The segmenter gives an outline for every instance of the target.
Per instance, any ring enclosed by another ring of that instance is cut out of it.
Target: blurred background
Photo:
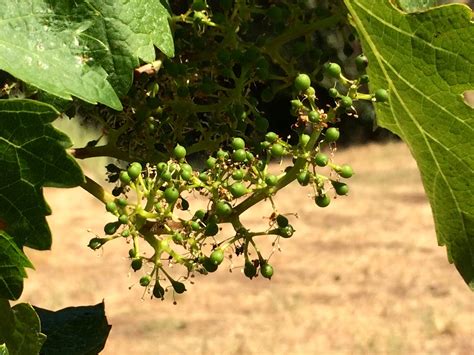
[[[373,128],[373,114],[369,108],[366,116],[355,124],[353,120],[340,127],[344,137],[335,154],[336,162],[352,164],[357,175],[350,179],[350,196],[339,197],[326,209],[317,208],[310,196],[311,191],[294,184],[280,192],[275,200],[279,212],[286,214],[297,231],[291,239],[280,241],[280,245],[272,246],[272,240],[262,241],[276,271],[271,281],[259,277],[251,281],[242,275],[243,259],[226,260],[216,273],[195,278],[185,294],[162,301],[150,298],[137,283],[140,275],[129,272],[128,245],[122,240],[107,244],[104,249],[94,252],[86,247],[90,239],[109,221],[104,206],[79,188],[67,190],[48,189],[45,194],[54,214],[48,218],[54,236],[53,249],[47,252],[26,251],[37,271],[29,270],[22,301],[53,310],[75,305],[96,304],[105,300],[106,313],[112,329],[103,354],[113,355],[132,354],[393,354],[474,354],[474,298],[453,266],[448,263],[445,248],[438,247],[429,204],[425,196],[416,165],[405,145],[387,131]],[[272,210],[269,203],[263,203],[247,212],[246,219],[251,226],[266,225]],[[79,147],[97,136],[93,130],[86,133],[84,127],[71,127],[64,121],[58,125],[67,131]],[[85,166],[86,172],[102,180],[106,160],[94,160]],[[285,111],[277,103],[267,109],[269,114]],[[282,117],[273,129],[280,131],[289,124]],[[473,92],[468,100],[474,106]],[[352,131],[350,141],[344,132]],[[275,164],[275,171],[284,166]]]

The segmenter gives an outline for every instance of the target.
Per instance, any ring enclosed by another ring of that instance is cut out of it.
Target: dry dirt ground
[[[92,235],[87,229],[100,232],[108,219],[103,206],[80,189],[45,191],[54,214],[49,219],[54,235],[53,249],[49,252],[26,251],[36,265],[36,271],[30,271],[22,299],[44,308],[57,310],[72,305],[95,304],[105,299],[107,318],[113,326],[103,355],[192,354],[474,354],[474,297],[453,266],[447,262],[445,249],[437,246],[430,208],[424,194],[416,166],[407,149],[399,142],[383,145],[370,145],[337,152],[336,162],[351,162],[357,174],[352,178],[350,196],[336,199],[327,209],[318,209],[308,195],[310,191],[293,184],[277,196],[278,211],[298,214],[290,219],[297,231],[294,237],[281,242],[281,252],[275,251],[271,259],[276,273],[271,281],[261,278],[251,281],[245,278],[238,267],[243,263],[235,259],[232,274],[225,267],[207,277],[197,277],[186,293],[177,298],[177,305],[173,305],[171,296],[167,301],[142,299],[143,289],[137,285],[138,275],[129,275],[128,247],[122,239],[109,243],[102,251],[94,252],[85,247]],[[246,220],[252,225],[264,225],[270,210],[269,205],[263,205],[247,215]]]

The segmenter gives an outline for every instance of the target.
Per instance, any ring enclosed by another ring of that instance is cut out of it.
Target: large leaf
[[[423,183],[432,207],[439,244],[447,246],[449,260],[454,263],[465,281],[474,289],[474,112],[463,100],[463,92],[474,88],[474,25],[471,21],[472,11],[465,5],[447,5],[419,13],[407,14],[393,7],[388,0],[345,0],[354,24],[360,35],[364,51],[369,59],[370,89],[387,88],[390,94],[389,104],[376,104],[378,124],[396,133],[408,144],[421,172]]]
[[[25,303],[21,303],[12,307],[13,321],[12,328],[13,330],[6,342],[7,347],[10,355],[22,355],[39,354],[41,348],[46,339],[45,335],[41,333],[40,319],[31,305]]]
[[[25,270],[26,267],[33,268],[33,266],[22,250],[18,248],[12,237],[11,237],[5,232],[0,230],[0,298],[15,300],[19,298],[23,290],[23,279],[27,277]]]
[[[111,328],[107,321],[104,310],[104,302],[93,306],[70,307],[55,312],[36,307],[35,308],[41,320],[42,330],[47,336],[47,340],[42,349],[41,353],[51,355],[56,354],[60,355],[64,354],[73,355],[94,355],[99,353],[104,347],[107,338]]]
[[[138,58],[152,62],[155,58],[154,44],[170,57],[174,54],[173,42],[168,22],[169,12],[160,0],[118,0],[114,1],[98,0],[81,1],[65,0],[0,0],[0,68],[20,79],[50,93],[69,100],[72,95],[91,103],[99,102],[116,109],[121,109],[121,104],[117,95],[124,95],[132,84],[133,70],[138,64]]]
[[[401,9],[407,12],[413,12],[425,10],[436,5],[438,2],[438,0],[398,0],[398,3]]]
[[[12,237],[19,246],[25,245],[40,250],[49,249],[51,245],[51,235],[45,216],[50,214],[50,210],[43,197],[43,186],[68,187],[77,186],[85,180],[78,163],[64,150],[72,145],[68,137],[54,128],[51,124],[58,114],[53,107],[46,104],[28,100],[0,100],[0,220],[1,224],[6,225],[3,229]]]

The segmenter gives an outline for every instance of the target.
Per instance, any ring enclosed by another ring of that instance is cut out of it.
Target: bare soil
[[[49,219],[54,238],[53,250],[48,252],[27,251],[37,270],[30,271],[22,299],[41,307],[55,310],[74,305],[95,304],[105,299],[108,320],[113,326],[103,354],[362,354],[474,354],[474,297],[453,266],[448,263],[445,248],[437,245],[430,207],[423,191],[416,165],[405,146],[399,142],[383,145],[370,145],[337,152],[336,162],[350,162],[357,173],[350,181],[350,196],[338,199],[325,209],[317,208],[309,195],[312,191],[293,184],[277,195],[276,202],[280,212],[298,214],[289,218],[297,231],[294,237],[280,242],[281,252],[276,249],[271,259],[276,273],[271,281],[260,278],[250,281],[241,274],[242,260],[234,259],[230,274],[230,261],[213,275],[196,277],[185,294],[176,298],[177,306],[170,297],[163,301],[143,297],[143,289],[137,285],[138,275],[131,274],[127,257],[129,246],[122,240],[109,243],[102,251],[93,252],[85,246],[93,235],[89,230],[100,233],[109,218],[102,205],[80,189],[45,191],[54,214]],[[270,204],[266,203],[253,209],[245,218],[251,226],[264,226],[271,211]],[[271,253],[270,241],[267,245],[266,253]]]

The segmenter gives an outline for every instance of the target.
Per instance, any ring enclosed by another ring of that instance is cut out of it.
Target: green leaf
[[[6,342],[10,355],[22,355],[39,354],[41,348],[46,339],[45,335],[41,333],[40,319],[31,305],[24,303],[13,306],[12,310],[14,317],[14,330],[10,337]]]
[[[6,343],[14,330],[14,316],[12,311],[8,300],[0,298],[0,344]]]
[[[423,11],[428,9],[437,5],[438,1],[439,0],[398,0],[398,3],[401,9],[406,12],[412,12]]]
[[[474,110],[464,102],[462,93],[474,87],[474,25],[471,21],[472,11],[466,6],[457,4],[438,7],[421,13],[405,14],[392,6],[388,0],[345,0],[354,24],[360,35],[364,51],[369,60],[370,89],[387,88],[390,94],[389,103],[376,105],[378,123],[396,133],[408,144],[421,172],[423,183],[432,207],[439,244],[447,246],[448,256],[469,286],[474,290]]]
[[[98,0],[81,1],[63,0],[10,0],[0,2],[0,19],[2,26],[0,33],[0,68],[16,77],[45,91],[65,99],[71,99],[71,95],[94,104],[99,102],[118,110],[122,108],[118,96],[124,95],[131,86],[133,77],[133,68],[139,65],[138,58],[150,62],[155,59],[154,44],[170,57],[174,55],[173,41],[168,21],[170,14],[160,0],[118,0],[114,1]]]
[[[35,308],[41,320],[42,328],[43,333],[47,334],[47,339],[42,349],[42,353],[51,355],[56,354],[60,355],[64,354],[73,355],[94,355],[99,353],[104,347],[107,338],[111,328],[107,321],[104,310],[104,302],[93,306],[70,307],[55,312],[36,307]]]
[[[29,100],[0,100],[0,206],[0,224],[6,225],[3,229],[14,238],[17,245],[21,246],[25,245],[40,250],[50,249],[51,243],[51,234],[45,218],[51,212],[43,197],[43,186],[64,187],[71,187],[79,185],[85,180],[80,168],[73,157],[66,153],[65,148],[72,146],[71,142],[67,136],[54,128],[51,123],[58,115],[54,108],[46,104]]]
[[[0,298],[15,300],[19,298],[23,290],[23,279],[27,277],[25,270],[26,267],[33,268],[33,266],[21,249],[19,249],[12,237],[10,237],[5,231],[0,231]]]
[[[1,344],[0,347],[0,355],[9,355],[9,352],[6,346],[6,344]]]

